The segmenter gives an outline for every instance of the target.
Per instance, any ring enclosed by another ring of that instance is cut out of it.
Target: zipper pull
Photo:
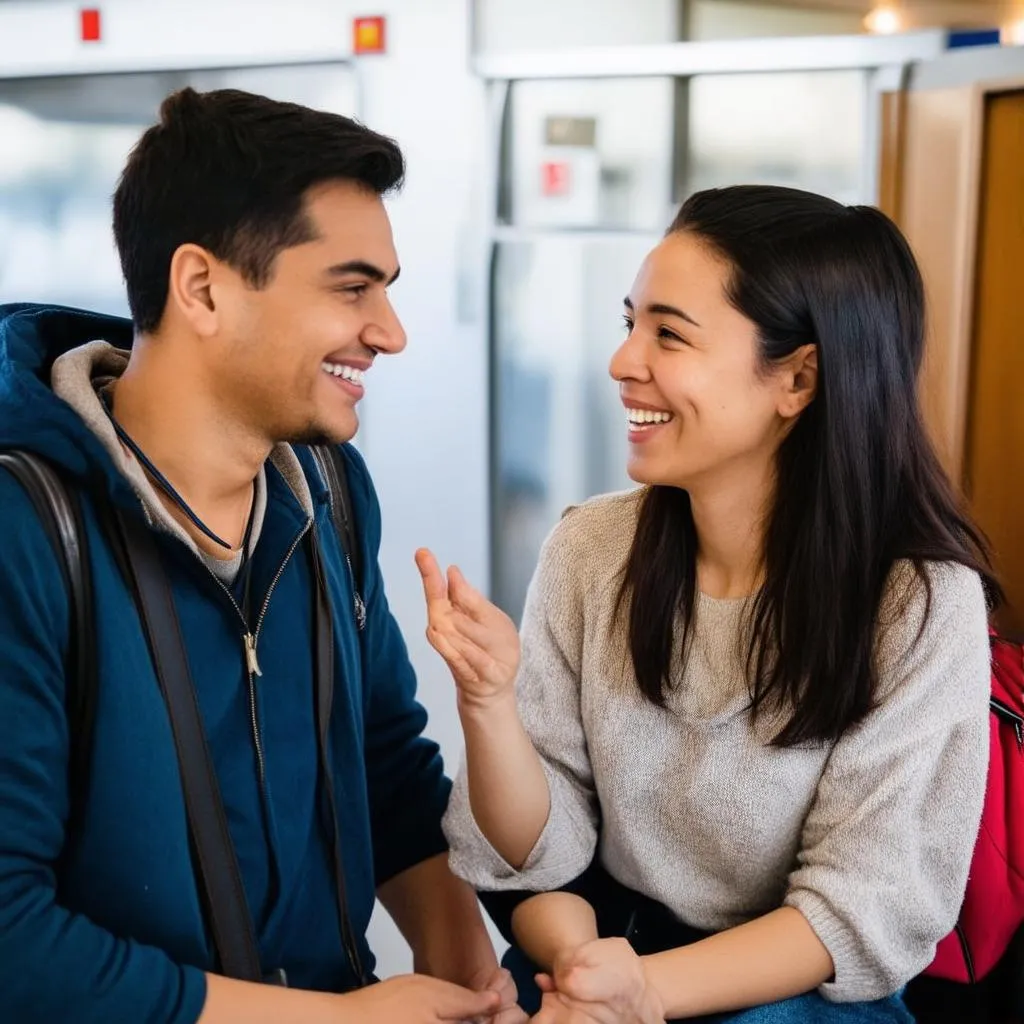
[[[365,628],[367,617],[367,612],[365,602],[356,584],[354,569],[350,558],[347,552],[345,552],[345,557],[352,585],[354,612],[358,631],[362,632]]]
[[[256,646],[256,637],[248,631],[243,638],[245,646],[245,653],[247,669],[250,675],[262,676],[262,674],[257,657]]]

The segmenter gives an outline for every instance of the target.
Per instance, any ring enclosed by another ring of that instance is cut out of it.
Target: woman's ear
[[[780,397],[778,410],[780,415],[787,419],[796,417],[805,410],[816,397],[818,377],[817,345],[809,344],[800,347],[784,360],[781,367],[783,388]]]

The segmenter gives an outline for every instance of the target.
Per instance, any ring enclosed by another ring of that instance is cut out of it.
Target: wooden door
[[[1024,90],[990,94],[986,99],[970,384],[964,470],[965,484],[975,516],[992,543],[1009,606],[1000,617],[999,627],[1014,634],[1024,634]]]

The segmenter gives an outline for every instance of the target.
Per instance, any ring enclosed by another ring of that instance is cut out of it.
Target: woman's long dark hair
[[[696,193],[684,204],[669,231],[694,234],[733,267],[727,299],[757,326],[764,369],[808,343],[818,347],[817,395],[796,422],[777,452],[775,500],[766,524],[762,586],[751,603],[748,663],[754,713],[770,706],[784,710],[788,722],[774,739],[781,746],[835,739],[871,711],[876,689],[874,643],[883,596],[895,560],[910,559],[927,589],[926,561],[956,562],[980,573],[992,605],[1001,599],[983,539],[955,493],[928,439],[918,404],[917,384],[924,346],[924,299],[921,275],[907,242],[888,217],[871,207],[847,207],[815,194],[771,186],[742,186]],[[631,656],[640,689],[651,702],[665,704],[674,650],[688,648],[696,601],[697,537],[688,494],[674,487],[654,486],[645,494],[620,593],[620,605],[628,607]]]

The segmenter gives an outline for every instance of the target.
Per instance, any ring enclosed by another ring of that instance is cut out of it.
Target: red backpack
[[[991,633],[992,667],[990,710],[990,762],[980,829],[973,856],[965,896],[956,928],[940,943],[925,976],[967,984],[982,981],[1000,961],[1024,920],[1024,647]]]

